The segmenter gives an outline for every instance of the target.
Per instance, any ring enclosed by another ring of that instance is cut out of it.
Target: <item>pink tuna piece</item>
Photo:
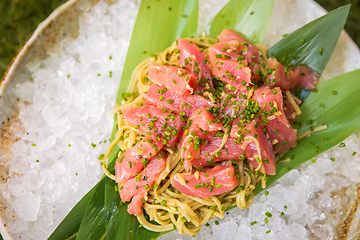
[[[158,141],[162,141],[164,145],[174,147],[177,143],[179,139],[181,132],[182,128],[184,124],[178,116],[174,114],[168,113],[171,111],[165,110],[163,111],[153,106],[143,106],[139,107],[134,107],[124,110],[123,115],[124,119],[131,125],[138,128],[143,134],[148,135],[153,135]]]
[[[290,75],[290,82],[294,82],[296,87],[299,88],[304,88],[308,90],[312,90],[315,89],[317,82],[318,84],[319,78],[318,74],[311,69],[305,66],[297,66],[295,68]]]
[[[233,30],[229,30],[225,29],[216,37],[219,39],[220,43],[224,43],[229,45],[231,44],[235,44],[239,47],[237,47],[237,53],[238,51],[242,57],[243,55],[250,65],[254,62],[257,63],[259,62],[259,58],[260,54],[257,48],[249,42],[245,40],[242,36],[235,31]]]
[[[236,60],[231,59],[227,59],[224,55],[219,56],[218,53],[223,47],[223,43],[219,43],[213,45],[208,49],[209,59],[211,63],[211,69],[213,74],[221,80],[229,84],[237,89],[242,90],[246,89],[246,86],[249,86],[251,83],[251,69],[244,64],[243,63],[239,64]]]
[[[215,55],[217,60],[226,59],[236,61],[244,67],[249,67],[249,63],[245,57],[240,54],[241,48],[237,42],[233,42],[227,43],[220,42],[215,44],[211,46],[212,54],[214,54]]]
[[[120,156],[116,162],[115,166],[116,178],[116,182],[125,182],[134,177],[143,169],[145,164],[162,149],[163,145],[161,141],[158,141],[151,136],[147,136],[139,142],[132,148],[126,151],[122,154]]]
[[[199,157],[200,155],[200,146],[205,142],[212,138],[213,133],[218,131],[225,130],[222,124],[217,122],[212,114],[208,112],[204,107],[199,109],[195,110],[189,118],[188,123],[190,126],[185,130],[184,134],[180,143],[180,147],[182,150],[181,155],[184,160],[184,167],[187,171],[191,169],[191,161]]]
[[[191,173],[180,173],[179,175],[175,175],[171,182],[174,187],[181,192],[186,195],[198,197],[206,199],[211,197],[217,195],[230,191],[240,184],[236,178],[234,169],[230,163],[226,166],[218,165],[213,168],[206,168],[204,172],[199,172],[199,179],[196,178],[195,174]],[[182,184],[182,179],[186,180],[183,186]]]
[[[264,165],[266,173],[270,175],[275,175],[276,171],[275,162],[275,158],[273,150],[271,143],[268,139],[268,137],[263,131],[263,127],[261,123],[257,119],[253,119],[250,123],[239,123],[240,118],[234,120],[230,135],[237,141],[242,141],[242,148],[246,147],[246,150],[250,152],[245,156],[256,169],[258,166],[257,158],[261,159]],[[259,145],[260,153],[258,151],[256,142],[252,140],[255,139]],[[247,141],[252,141],[246,146],[244,146]]]
[[[192,94],[198,83],[196,78],[193,73],[188,73],[183,69],[176,66],[172,66],[164,65],[158,63],[154,63],[150,65],[148,77],[151,80],[164,86],[174,94],[180,96]]]
[[[298,66],[293,69],[285,67],[279,62],[276,59],[270,58],[268,60],[268,68],[272,69],[271,74],[268,75],[266,81],[265,79],[265,84],[271,86],[275,86],[279,87],[283,90],[294,90],[298,88],[304,88],[308,90],[313,90],[318,81],[318,77],[317,74],[307,67],[303,66]]]
[[[185,113],[186,116],[190,116],[194,110],[202,107],[206,108],[216,106],[211,101],[199,95],[187,95],[180,97],[168,91],[165,87],[161,87],[155,84],[152,84],[144,96],[145,98],[145,103],[151,105],[155,106],[160,109],[164,108],[175,112],[175,114]]]
[[[187,71],[192,73],[199,78],[199,84],[195,90],[195,92],[204,92],[206,86],[201,85],[208,83],[211,90],[214,90],[212,80],[212,76],[211,71],[206,63],[206,58],[204,53],[200,51],[199,47],[194,44],[190,43],[190,42],[180,38],[176,39],[178,40],[177,47],[180,52],[179,54],[180,56],[180,61],[181,65],[186,66]],[[198,75],[201,73],[201,76]]]
[[[134,178],[128,181],[124,184],[120,190],[120,197],[123,202],[130,201],[132,197],[132,202],[128,206],[128,213],[137,216],[141,214],[143,204],[142,200],[144,199],[146,194],[154,184],[159,175],[165,167],[166,161],[166,155],[162,152],[157,156],[152,158],[146,167]]]
[[[192,160],[192,165],[197,168],[203,168],[212,165],[217,162],[227,160],[240,160],[238,159],[244,160],[245,156],[251,155],[250,148],[245,148],[245,150],[241,148],[242,144],[237,143],[234,138],[229,137],[227,141],[219,153],[211,155],[211,153],[218,149],[220,147],[224,137],[213,137],[206,143],[201,146],[200,151],[200,158]]]
[[[225,117],[225,115],[229,118],[235,119],[237,115],[242,115],[242,114],[246,107],[245,105],[247,101],[248,90],[244,89],[245,90],[231,90],[220,99],[220,116]]]
[[[297,130],[292,127],[287,119],[283,110],[283,100],[281,90],[278,88],[270,89],[267,85],[266,87],[262,87],[254,91],[253,97],[254,101],[258,102],[260,107],[268,113],[266,117],[271,119],[264,125],[271,139],[275,152],[285,152],[296,145],[297,141]]]

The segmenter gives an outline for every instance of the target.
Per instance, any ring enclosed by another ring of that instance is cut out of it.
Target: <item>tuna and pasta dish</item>
[[[205,36],[184,39],[179,38],[163,52],[150,57],[138,65],[134,71],[129,88],[121,104],[114,109],[113,113],[117,115],[118,127],[115,139],[105,155],[103,167],[107,175],[118,183],[118,188],[122,202],[131,202],[128,206],[128,213],[135,215],[143,226],[152,231],[163,232],[171,230],[175,227],[181,234],[195,235],[208,220],[218,217],[223,218],[225,210],[236,206],[244,210],[253,202],[255,186],[259,184],[262,188],[266,187],[267,176],[276,174],[276,162],[291,148],[295,147],[300,137],[291,125],[301,113],[299,106],[302,102],[293,95],[297,89],[314,90],[319,76],[311,69],[305,66],[288,67],[281,64],[274,58],[267,58],[267,48],[260,44],[251,44],[235,31],[225,29],[214,40]],[[113,176],[106,168],[106,160],[116,143],[120,148]],[[314,131],[326,129],[325,124]]]

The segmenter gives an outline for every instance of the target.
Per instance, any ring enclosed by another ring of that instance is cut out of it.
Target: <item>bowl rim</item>
[[[52,11],[50,15],[38,25],[36,29],[31,33],[24,43],[20,48],[9,64],[0,82],[0,97],[8,82],[10,81],[11,77],[17,69],[23,56],[26,54],[26,50],[33,46],[40,36],[44,30],[51,26],[52,22],[63,12],[81,0],[69,0],[62,4]]]

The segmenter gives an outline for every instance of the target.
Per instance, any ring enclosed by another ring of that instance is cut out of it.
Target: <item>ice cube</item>
[[[37,215],[39,211],[41,200],[40,196],[30,193],[25,193],[25,194],[17,198],[16,199],[13,204],[14,211],[16,212],[18,217],[23,220],[26,221],[34,221],[37,219]]]

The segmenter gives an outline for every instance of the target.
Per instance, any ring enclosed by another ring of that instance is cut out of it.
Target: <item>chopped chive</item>
[[[266,212],[265,215],[269,218],[273,217],[271,216],[273,215],[269,212]]]
[[[122,162],[125,157],[125,155],[123,155],[119,160],[120,164]]]

